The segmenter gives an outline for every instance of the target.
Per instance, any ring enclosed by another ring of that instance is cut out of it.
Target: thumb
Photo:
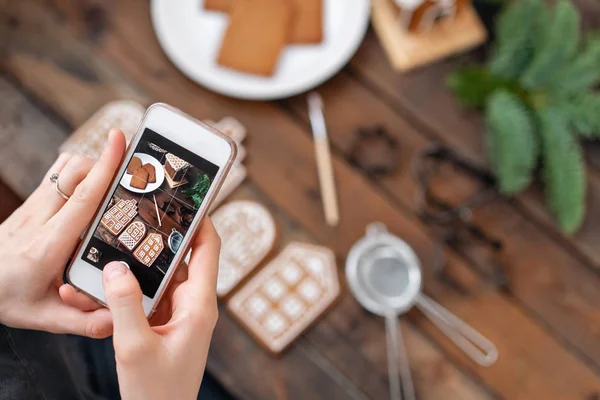
[[[118,262],[111,262],[104,267],[103,272],[103,284],[106,300],[112,316],[114,328],[114,340],[125,346],[127,341],[133,344],[148,337],[152,332],[142,306],[142,293],[138,282],[134,275],[124,263]]]

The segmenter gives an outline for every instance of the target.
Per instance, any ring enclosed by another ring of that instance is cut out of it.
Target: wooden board
[[[149,20],[147,2],[139,0],[98,5],[106,23],[91,30],[82,17],[89,2],[58,1],[50,5],[41,1],[25,0],[0,10],[0,21],[15,20],[0,66],[52,113],[76,127],[94,112],[86,106],[90,90],[108,96],[126,92],[143,99],[167,101],[199,118],[218,119],[232,114],[248,127],[248,168],[250,180],[234,197],[253,199],[268,205],[281,227],[281,246],[295,239],[330,246],[342,262],[352,243],[363,234],[365,224],[379,219],[414,246],[426,267],[433,262],[434,238],[412,209],[413,185],[407,165],[411,157],[431,140],[432,134],[415,116],[397,105],[390,93],[381,91],[352,67],[352,74],[341,74],[320,89],[325,98],[325,110],[334,146],[334,168],[338,179],[342,222],[338,229],[327,228],[322,216],[311,135],[306,122],[303,98],[277,103],[251,103],[223,98],[196,86],[174,69],[155,41]],[[487,369],[474,366],[439,330],[417,313],[408,314],[404,327],[417,389],[422,399],[532,399],[581,399],[595,396],[600,385],[598,332],[598,279],[577,254],[509,203],[501,202],[479,220],[486,228],[503,234],[510,252],[517,257],[510,269],[517,274],[508,293],[497,292],[473,267],[478,257],[455,249],[448,251],[449,270],[467,291],[462,293],[434,277],[430,269],[425,268],[425,291],[488,336],[500,347],[500,363]],[[271,358],[223,311],[215,334],[207,368],[239,399],[322,398],[380,399],[388,397],[383,321],[363,310],[346,291],[340,303],[280,359]],[[371,180],[344,159],[356,127],[384,123],[399,141],[401,166],[397,175],[384,180]],[[61,81],[72,82],[70,96],[57,96]],[[413,89],[431,90],[427,82],[419,79]],[[45,87],[39,83],[58,76],[63,79]],[[362,49],[352,63],[366,56]],[[387,63],[378,47],[380,64]],[[253,368],[238,360],[252,360]],[[32,61],[27,64],[18,63],[24,58]]]
[[[459,58],[446,60],[414,72],[407,76],[397,75],[384,58],[384,53],[375,36],[371,34],[366,39],[351,63],[351,69],[354,76],[407,120],[411,121],[421,134],[432,140],[440,141],[450,146],[460,149],[461,153],[475,160],[481,165],[487,166],[482,137],[484,131],[482,118],[475,112],[462,109],[446,84],[447,75],[465,62]],[[571,238],[564,237],[558,230],[543,200],[543,194],[540,186],[535,186],[518,196],[513,204],[518,215],[530,221],[553,238],[555,242],[591,267],[600,270],[600,248],[597,244],[600,237],[599,228],[595,221],[600,220],[600,173],[594,169],[589,171],[588,178],[587,213],[581,230]]]
[[[23,198],[33,191],[39,184],[46,171],[52,164],[58,155],[58,147],[67,136],[68,128],[47,116],[20,91],[15,84],[4,77],[0,76],[0,98],[2,102],[0,109],[0,159],[2,163],[0,170],[0,178],[16,193]]]

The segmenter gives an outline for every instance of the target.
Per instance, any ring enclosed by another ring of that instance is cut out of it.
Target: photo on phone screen
[[[119,184],[114,192],[106,209],[102,211],[102,217],[97,226],[93,227],[94,233],[82,255],[82,260],[100,269],[112,261],[125,261],[139,281],[143,294],[153,299],[186,235],[190,226],[218,172],[219,167],[149,129],[145,128],[132,156],[127,162],[127,169],[119,179]]]

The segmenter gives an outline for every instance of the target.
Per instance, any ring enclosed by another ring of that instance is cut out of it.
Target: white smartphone
[[[148,318],[153,313],[178,265],[185,258],[195,234],[229,171],[237,152],[235,143],[232,139],[173,107],[158,103],[148,108],[129,147],[125,158],[67,270],[66,276],[69,283],[102,304],[106,305],[102,282],[102,269],[109,262],[116,261],[125,262],[139,282],[143,293],[143,307]]]

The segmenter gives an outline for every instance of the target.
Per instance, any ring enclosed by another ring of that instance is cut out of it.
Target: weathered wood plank
[[[235,387],[241,377],[253,373],[257,374],[252,379],[244,380],[243,385],[255,385],[262,398],[306,399],[307,395],[304,384],[317,385],[318,376],[325,374],[338,383],[351,398],[358,399],[365,395],[373,399],[387,398],[386,368],[381,359],[385,336],[383,321],[368,315],[355,303],[349,292],[345,291],[340,305],[335,307],[319,322],[304,335],[302,339],[279,358],[272,358],[236,324],[232,325],[230,317],[219,323],[214,336],[211,354],[217,353],[221,356],[209,360],[211,371]],[[404,321],[404,334],[410,353],[415,382],[422,399],[439,399],[443,392],[445,399],[491,399],[484,389],[469,378],[448,360],[437,347],[412,325]],[[290,219],[285,212],[272,203],[269,198],[252,184],[248,183],[234,194],[232,200],[241,199],[259,201],[269,208],[278,223],[279,238],[275,249],[282,249],[286,243],[296,240],[318,243],[314,238],[300,227],[299,223]],[[356,354],[360,346],[350,339],[350,330],[339,330],[336,321],[345,320],[350,308],[367,318],[368,333],[362,328],[362,335],[370,337],[372,349],[378,356]],[[268,377],[267,385],[256,385],[257,380],[265,379],[264,370],[277,370],[276,376]],[[340,394],[324,387],[318,398],[331,399]],[[251,372],[245,362],[231,363],[233,357],[254,360]],[[310,366],[301,358],[308,356],[315,364]],[[322,352],[325,347],[335,347],[335,351]],[[302,369],[302,376],[292,376],[298,369]],[[343,280],[343,268],[338,271]],[[338,359],[338,354],[346,359]]]
[[[409,330],[408,337],[411,338],[421,344],[420,351],[416,354],[421,354],[421,358],[433,362],[437,365],[445,365],[444,370],[449,372],[444,379],[437,379],[438,383],[435,388],[446,391],[451,396],[448,398],[486,398],[485,391],[478,388],[476,384],[472,383],[450,363],[442,357],[436,349],[430,345],[423,345],[428,342],[414,328]],[[255,371],[261,375],[248,379],[247,383],[251,386],[245,394],[251,398],[255,397],[260,398],[265,393],[259,392],[260,396],[256,394],[258,390],[267,390],[267,393],[276,398],[281,398],[281,391],[286,389],[278,389],[273,393],[268,392],[279,386],[274,385],[263,387],[255,384],[265,375],[265,369],[258,369]],[[372,398],[383,398],[387,392],[387,384],[385,381],[385,372],[378,375],[372,375],[374,384],[369,388],[369,392]],[[313,366],[307,365],[302,359],[295,356],[294,361],[285,363],[286,369],[290,371],[289,376],[301,376],[296,369],[303,367],[302,375],[306,375],[306,372],[316,370]],[[230,341],[216,347],[227,352],[223,359],[218,358],[222,363],[236,356],[226,350],[236,347],[231,345],[239,342],[240,338],[236,335],[222,335],[217,333],[216,338],[222,338]],[[74,123],[79,122],[84,118],[85,112],[69,113],[64,113],[63,110],[78,110],[77,104],[65,104],[64,107],[57,107],[58,103],[54,102],[53,105],[59,113],[66,115],[66,118]],[[234,389],[240,386],[240,378],[248,376],[248,369],[247,364],[238,364],[242,370],[236,375],[229,375],[235,384]],[[304,399],[308,392],[304,387],[303,380],[297,380],[289,383],[305,390],[292,390],[290,393],[302,394]],[[434,387],[431,381],[425,380],[422,385],[425,389],[422,390],[424,398],[435,398],[427,388]],[[271,364],[279,370],[271,370],[276,375],[277,371],[282,369],[282,365],[264,354],[260,353],[262,357],[268,359]],[[361,362],[360,358],[354,358],[355,363],[346,368],[352,369],[352,365],[358,365],[362,367],[361,371],[368,370],[368,362]],[[327,388],[327,383],[321,383],[314,386],[318,389],[324,387],[325,393],[319,392],[320,397],[325,396],[329,399]],[[76,50],[74,53],[84,58],[90,57],[88,53],[79,53],[80,49],[76,47],[69,47]],[[61,74],[60,67],[55,69],[52,65],[51,70],[53,74]],[[232,366],[225,362],[226,367],[223,373],[233,370]],[[74,92],[69,101],[77,103],[77,97]],[[247,336],[243,336],[243,339],[252,343],[252,346],[257,347]],[[383,333],[382,327],[379,326],[379,336],[382,337]],[[25,85],[35,84],[36,83],[24,80]],[[352,349],[346,349],[345,353],[352,354]],[[251,352],[245,355],[254,359]],[[218,362],[213,360],[208,369],[212,368],[211,365]],[[443,382],[448,382],[449,387],[445,390],[446,384]],[[66,101],[65,97],[60,99],[60,101]],[[384,349],[379,349],[381,355]],[[360,377],[361,376],[354,373],[355,376]],[[360,379],[364,382],[365,378]],[[298,367],[294,367],[297,363]],[[436,357],[431,357],[436,354]]]
[[[475,112],[462,110],[446,84],[446,77],[460,65],[460,58],[449,59],[406,74],[398,74],[393,71],[384,57],[383,51],[374,34],[370,32],[351,63],[351,69],[362,82],[388,101],[391,107],[419,127],[419,131],[426,134],[429,138],[443,142],[456,148],[482,165],[487,165],[482,139],[483,127],[481,117]],[[567,238],[559,233],[552,218],[544,205],[542,191],[537,185],[517,197],[516,206],[526,217],[554,236],[557,242],[571,249],[590,265],[600,269],[600,249],[597,245],[600,234],[600,227],[594,222],[600,220],[600,174],[594,169],[590,169],[588,179],[587,212],[585,221],[580,231],[573,238]]]
[[[342,196],[342,213],[346,216],[339,230],[326,229],[321,215],[311,142],[307,132],[294,124],[276,108],[270,105],[232,101],[212,94],[192,84],[173,69],[157,47],[148,23],[146,5],[139,3],[128,2],[119,5],[110,19],[112,29],[95,49],[96,53],[109,58],[122,68],[154,97],[168,101],[199,117],[218,117],[234,114],[245,123],[253,134],[249,144],[250,161],[249,167],[252,180],[271,200],[309,232],[318,241],[332,246],[340,256],[346,253],[353,241],[361,235],[365,224],[373,219],[385,220],[414,246],[427,264],[431,262],[433,245],[426,229],[409,213],[399,212],[363,178],[338,159],[335,163]],[[415,322],[433,336],[440,345],[474,375],[482,379],[502,396],[509,398],[543,397],[548,398],[577,398],[591,393],[598,385],[595,375],[529,318],[517,305],[490,289],[479,291],[466,298],[433,280],[429,273],[426,287],[455,311],[465,309],[473,313],[467,320],[479,328],[484,323],[483,332],[494,339],[509,356],[496,366],[485,370],[474,367],[457,354],[454,347],[421,318],[411,317]],[[385,377],[385,359],[380,336],[372,332],[382,332],[381,321],[366,314],[351,300],[346,307],[339,306],[325,319],[336,318],[335,330],[351,337],[346,352],[331,352],[332,337],[310,332],[311,343],[319,344],[320,351],[339,365],[347,353],[373,360],[373,371]],[[459,277],[469,285],[475,287],[479,278],[461,261],[451,256],[451,265]],[[555,359],[570,372],[567,377],[553,365],[547,365],[546,359]],[[130,57],[140,39],[147,43],[143,53]],[[515,371],[515,356],[524,364],[523,370]],[[504,318],[519,325],[503,326]],[[132,22],[131,15],[144,16]],[[495,321],[488,321],[493,314]]]
[[[504,251],[511,282],[511,293],[528,308],[537,314],[584,354],[592,359],[595,364],[600,367],[600,350],[596,334],[600,326],[600,313],[593,311],[600,306],[600,299],[597,289],[600,285],[600,279],[586,265],[559,246],[553,238],[534,224],[525,219],[506,202],[499,200],[473,212],[473,221],[482,231],[504,243],[506,247]],[[342,73],[321,87],[331,141],[344,155],[349,156],[348,151],[355,139],[357,126],[370,126],[381,124],[388,128],[388,133],[399,142],[398,172],[392,176],[377,180],[384,189],[407,210],[413,210],[416,189],[410,165],[414,156],[429,143],[428,139],[417,132],[387,104],[346,74]],[[308,124],[304,97],[292,99],[287,103],[297,116],[303,119],[308,129]],[[466,193],[474,191],[469,180],[454,180],[444,184],[455,193]],[[574,304],[585,305],[579,312],[574,312]]]
[[[58,154],[58,147],[66,137],[66,128],[44,114],[41,110],[19,91],[15,85],[0,75],[0,158],[4,166],[0,169],[0,178],[22,198],[27,197],[39,184],[47,169],[52,165]]]

